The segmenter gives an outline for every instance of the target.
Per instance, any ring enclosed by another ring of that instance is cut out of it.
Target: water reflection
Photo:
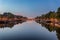
[[[13,26],[20,23],[21,24],[26,21],[21,20],[19,21],[0,21],[0,28],[10,27],[9,28],[15,27]]]
[[[56,24],[50,23],[44,23],[39,21],[35,21],[40,24],[42,24],[40,25],[45,28],[50,32],[52,32],[56,31],[56,35],[58,39],[59,40],[60,40],[60,28],[56,26],[54,25]],[[5,21],[0,21],[0,28],[4,28],[7,27],[11,28],[15,26],[13,25],[16,25],[20,23],[21,24],[27,21],[19,20],[21,21],[12,21],[8,22],[8,21],[3,22]],[[43,36],[38,36],[41,37]],[[27,31],[27,30],[26,29],[26,31]],[[20,36],[21,36],[21,35],[20,34]]]
[[[54,31],[52,32],[56,31],[56,35],[58,39],[59,40],[60,40],[60,26],[55,26],[55,24],[51,23],[44,23],[39,21],[35,21],[38,23],[42,25],[42,27],[46,27],[44,28],[48,29],[49,33],[50,32]]]

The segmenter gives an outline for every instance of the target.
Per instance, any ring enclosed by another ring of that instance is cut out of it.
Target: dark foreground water
[[[21,24],[19,23],[19,24],[13,25],[13,27],[10,27],[10,28],[9,27],[4,27],[3,28],[2,27],[0,28],[0,40],[18,40],[18,39],[21,39],[21,40],[58,40],[59,38],[60,37],[59,32],[60,32],[59,28],[58,28],[55,30],[55,28],[51,28],[49,26],[48,27],[45,25],[45,26],[42,26],[42,25],[33,21],[30,22],[27,21],[27,22],[25,22]],[[5,25],[6,26],[6,25]],[[46,26],[46,27],[45,26]]]

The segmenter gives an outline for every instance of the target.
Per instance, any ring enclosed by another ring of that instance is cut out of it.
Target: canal
[[[60,38],[59,39],[60,35],[59,36],[60,32],[59,34],[60,30],[59,28],[54,29],[56,28],[52,27],[42,24],[44,25],[38,23],[34,21],[28,21],[26,22],[17,24],[13,24],[13,25],[10,29],[7,25],[7,27],[0,27],[0,40],[17,40],[19,39],[24,40],[24,39],[28,40],[26,39],[30,40],[28,39],[39,40],[59,40]]]

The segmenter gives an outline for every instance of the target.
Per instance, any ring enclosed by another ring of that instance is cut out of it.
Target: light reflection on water
[[[5,27],[7,28],[0,28],[0,38],[1,40],[10,39],[34,39],[47,40],[57,40],[57,38],[56,33],[57,35],[56,31],[54,31],[50,32],[49,30],[44,27],[40,26],[42,25],[35,22],[36,21],[28,22],[28,21],[21,24],[20,23],[15,25],[11,28]]]

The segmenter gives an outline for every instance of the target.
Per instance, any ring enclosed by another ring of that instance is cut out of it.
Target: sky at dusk
[[[13,12],[11,13],[24,16],[31,17],[35,17],[48,12],[51,11],[56,11],[59,6],[60,8],[60,0],[0,0],[0,13],[7,12]]]

